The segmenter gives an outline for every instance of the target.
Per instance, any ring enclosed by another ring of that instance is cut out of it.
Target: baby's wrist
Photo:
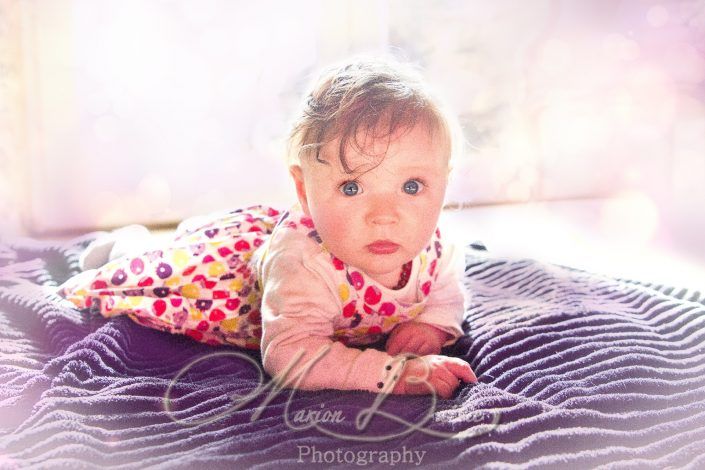
[[[405,374],[408,368],[408,362],[412,358],[406,356],[401,359],[399,364],[397,368],[395,376],[393,377],[394,383],[392,390],[392,394],[405,394],[406,390],[405,389]]]

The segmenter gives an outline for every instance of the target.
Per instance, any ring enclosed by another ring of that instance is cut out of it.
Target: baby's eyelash
[[[353,182],[359,185],[362,183],[357,179],[346,179],[338,182],[337,185],[339,187],[347,183]]]
[[[428,188],[428,186],[425,179],[417,177],[411,177],[413,178],[409,178],[404,181],[404,185],[407,181],[416,181],[420,183],[423,188]]]

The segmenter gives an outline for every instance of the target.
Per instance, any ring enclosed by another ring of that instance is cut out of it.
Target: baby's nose
[[[377,225],[385,225],[396,224],[398,221],[398,214],[394,203],[391,197],[380,197],[370,202],[367,219],[369,223]]]

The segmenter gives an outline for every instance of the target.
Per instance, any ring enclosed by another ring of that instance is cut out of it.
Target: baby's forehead
[[[400,130],[390,135],[376,136],[372,133],[359,133],[354,137],[349,137],[343,148],[341,146],[342,136],[337,136],[321,147],[318,157],[308,160],[308,165],[317,166],[324,166],[331,170],[346,174],[363,173],[377,166],[385,160],[391,159],[396,167],[411,167],[432,169],[441,163],[447,165],[449,161],[451,142],[445,133],[432,129],[425,125],[418,125],[413,128]]]

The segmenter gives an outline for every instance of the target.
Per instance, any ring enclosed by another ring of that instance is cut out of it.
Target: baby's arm
[[[334,334],[333,320],[340,313],[339,302],[319,274],[305,266],[300,255],[279,252],[271,255],[263,270],[264,289],[261,309],[263,333],[261,345],[263,365],[266,371],[285,386],[307,390],[330,389],[381,391],[396,369],[401,358],[395,358],[384,352],[369,348],[364,350],[348,347],[329,338]],[[305,373],[306,365],[319,353],[323,354]],[[284,378],[288,366],[292,368]]]
[[[332,389],[369,391],[375,393],[412,394],[427,394],[436,393],[443,398],[450,398],[462,380],[473,382],[477,381],[468,363],[459,358],[432,355],[406,360],[401,356],[394,357],[384,352],[370,348],[365,350],[350,348],[329,338],[333,333],[331,315],[339,315],[337,302],[324,282],[293,256],[278,256],[274,270],[279,274],[268,273],[262,304],[263,337],[261,345],[264,368],[281,387],[309,390]]]

